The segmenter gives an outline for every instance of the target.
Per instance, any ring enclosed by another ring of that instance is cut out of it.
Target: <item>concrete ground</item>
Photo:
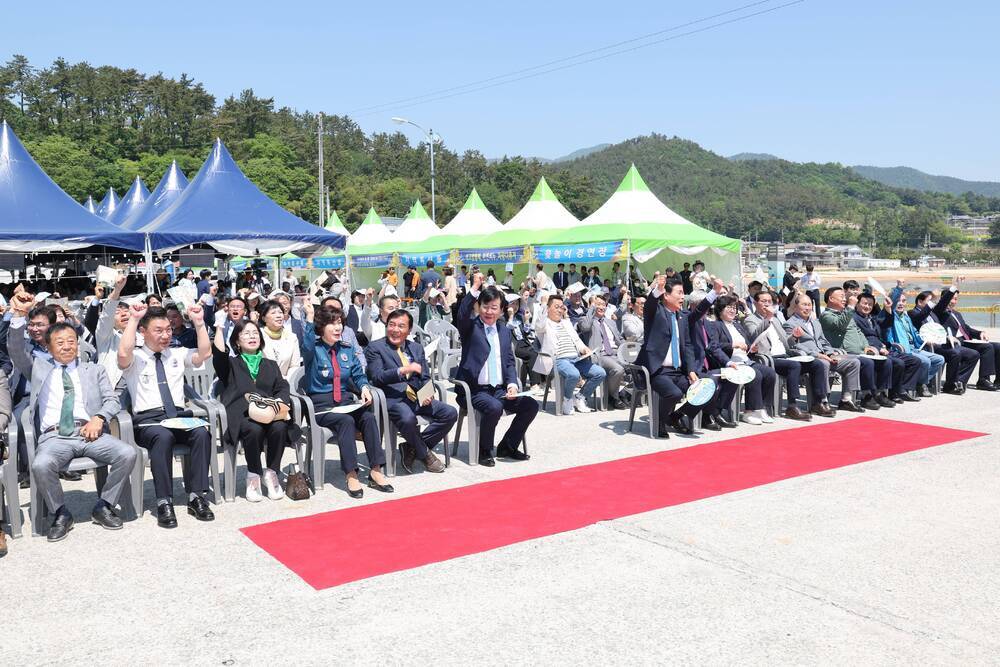
[[[392,497],[368,490],[360,502],[347,497],[336,462],[327,468],[335,484],[307,502],[238,502],[216,506],[217,521],[204,525],[180,512],[178,530],[160,530],[150,514],[114,533],[85,521],[95,498],[92,477],[65,486],[78,523],[65,541],[51,545],[41,537],[10,540],[10,554],[0,561],[0,593],[4,599],[0,651],[3,664],[360,664],[472,664],[603,663],[1000,664],[1000,584],[996,575],[1000,540],[1000,459],[997,455],[1000,394],[971,391],[963,397],[940,396],[871,415],[985,432],[985,436],[629,517],[446,562],[316,591],[241,535],[240,527],[482,482],[798,426],[793,422],[656,441],[626,431],[627,411],[559,417],[541,414],[530,432],[532,461],[482,468],[455,461],[445,474],[395,477]],[[610,479],[593,493],[612,494],[629,479]],[[360,540],[380,526],[360,526],[343,540]],[[151,501],[151,478],[146,473],[147,504]]]

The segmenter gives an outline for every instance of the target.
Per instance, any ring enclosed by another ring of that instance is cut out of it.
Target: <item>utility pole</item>
[[[319,213],[319,226],[323,228],[326,218],[324,214],[324,161],[323,138],[323,115],[321,111],[318,115],[318,181]]]

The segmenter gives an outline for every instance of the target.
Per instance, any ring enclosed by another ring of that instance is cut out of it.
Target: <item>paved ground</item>
[[[360,502],[346,497],[339,471],[332,475],[337,484],[310,501],[222,504],[214,524],[199,524],[183,513],[177,531],[159,530],[150,514],[114,533],[82,521],[94,501],[92,477],[66,487],[80,523],[63,543],[28,537],[12,541],[10,555],[0,561],[0,591],[5,599],[0,649],[4,664],[248,664],[266,661],[302,664],[429,664],[626,663],[987,664],[1000,662],[1000,586],[997,576],[1000,459],[997,455],[1000,395],[971,392],[964,397],[942,396],[875,415],[988,432],[986,436],[599,524],[580,530],[317,592],[243,537],[239,527],[387,499],[371,492]],[[542,414],[531,432],[531,462],[471,468],[459,460],[444,475],[396,477],[396,497],[595,462],[793,426],[791,422],[667,441],[623,434],[627,411],[560,418]],[[629,479],[610,479],[593,493],[612,494]],[[380,527],[359,525],[345,540],[361,540]]]

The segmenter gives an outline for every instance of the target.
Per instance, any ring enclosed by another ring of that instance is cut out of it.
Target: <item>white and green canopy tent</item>
[[[486,207],[475,188],[474,187],[462,208],[456,215],[442,230],[442,237],[452,236],[468,238],[490,234],[503,228],[502,224]]]
[[[545,178],[542,177],[529,200],[522,209],[503,226],[503,231],[519,230],[525,233],[531,243],[530,237],[539,232],[576,228],[581,222],[563,206],[551,189]]]
[[[392,264],[395,243],[393,233],[385,224],[372,206],[364,220],[347,241],[346,256],[349,271],[353,280],[360,284],[373,284],[383,270]]]
[[[343,268],[346,263],[345,253],[343,250],[331,251],[313,259],[311,263],[314,269],[330,269]],[[350,237],[350,233],[343,224],[335,209],[330,215],[324,226],[326,230],[345,235]]]
[[[707,271],[728,281],[735,279],[739,285],[741,272],[741,242],[696,225],[669,208],[652,193],[633,164],[615,193],[595,212],[583,220],[579,226],[553,233],[534,249],[537,261],[550,264],[558,261],[583,263],[589,266],[594,263],[605,264],[630,254],[648,280],[655,270],[671,266],[679,270],[683,262],[705,261]]]

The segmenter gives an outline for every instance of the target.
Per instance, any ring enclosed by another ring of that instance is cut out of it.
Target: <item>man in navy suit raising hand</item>
[[[502,413],[514,414],[515,418],[498,445],[496,452],[497,456],[519,460],[529,459],[528,455],[518,449],[526,431],[538,412],[538,404],[534,398],[518,395],[517,377],[510,329],[499,322],[505,300],[503,294],[494,286],[485,286],[483,273],[475,273],[469,292],[461,303],[455,323],[461,339],[462,354],[455,378],[470,384],[472,406],[480,414],[479,437],[479,464],[491,467],[495,465],[493,450],[496,427]]]

